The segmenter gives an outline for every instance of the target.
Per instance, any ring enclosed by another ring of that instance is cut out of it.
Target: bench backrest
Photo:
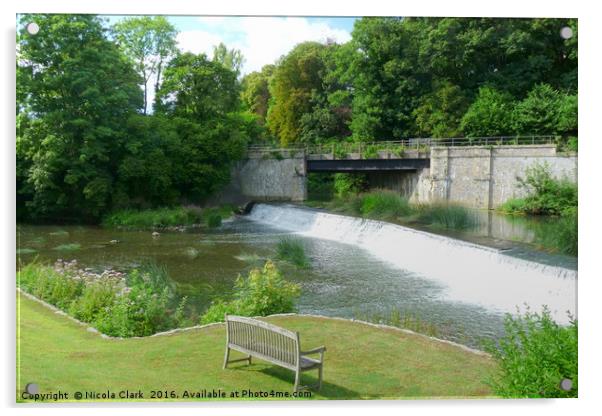
[[[238,316],[226,315],[227,337],[229,346],[244,352],[253,353],[263,359],[277,363],[290,368],[296,368],[299,357],[299,334],[259,320]]]

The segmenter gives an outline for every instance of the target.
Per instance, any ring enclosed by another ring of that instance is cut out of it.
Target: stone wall
[[[496,208],[509,199],[525,196],[525,190],[518,186],[517,177],[524,177],[527,168],[539,164],[547,164],[553,176],[577,182],[577,154],[557,154],[555,145],[531,145],[527,146],[464,147],[432,147],[431,152],[430,168],[408,173],[373,174],[370,178],[371,186],[397,190],[414,202],[434,202],[439,201],[456,203],[470,207],[490,209]]]
[[[251,152],[233,168],[231,183],[221,193],[218,198],[220,202],[240,203],[248,200],[267,201],[304,201],[307,197],[305,153],[301,151],[294,151],[276,150],[272,151]]]

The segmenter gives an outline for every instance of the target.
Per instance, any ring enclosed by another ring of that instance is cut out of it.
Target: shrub
[[[331,200],[334,194],[334,174],[328,174],[312,172],[308,172],[307,179],[308,199],[314,201],[326,201]]]
[[[559,325],[551,319],[548,309],[544,308],[542,314],[532,313],[528,311],[522,316],[514,317],[507,315],[505,321],[505,336],[499,341],[499,345],[488,343],[486,348],[498,362],[500,371],[490,383],[495,393],[503,397],[516,398],[528,397],[539,398],[578,397],[578,336],[577,320],[572,320],[569,326],[565,327]],[[573,388],[569,391],[562,390],[559,383],[566,378],[573,382]]]
[[[176,226],[196,223],[200,222],[200,214],[198,210],[187,208],[179,207],[177,208],[163,208],[138,211],[132,210],[126,210],[118,211],[105,217],[102,222],[102,226],[113,228],[138,229],[164,228],[170,226]]]
[[[236,281],[233,299],[228,301],[221,299],[214,301],[201,319],[201,323],[222,322],[226,313],[247,316],[266,316],[272,314],[290,312],[294,311],[294,304],[300,293],[299,285],[286,281],[272,261],[267,261],[262,269],[257,268],[250,271],[246,280],[239,275]]]
[[[365,149],[362,154],[362,158],[365,159],[374,159],[378,158],[378,150],[379,150],[377,145],[367,145]]]
[[[308,268],[310,265],[309,261],[305,253],[305,249],[303,243],[298,239],[290,237],[285,237],[278,242],[277,247],[277,255],[278,259],[290,262],[300,268]]]
[[[363,174],[358,174],[336,173],[334,176],[334,191],[337,196],[342,198],[358,194],[366,189],[367,183],[366,176]]]
[[[212,213],[208,215],[206,219],[206,223],[209,228],[215,228],[221,226],[222,222],[222,218],[220,214],[218,213]]]
[[[412,210],[407,200],[396,192],[381,190],[362,195],[361,200],[360,211],[361,215],[372,218],[383,219],[393,219],[401,216],[405,216],[411,214]]]
[[[19,272],[19,283],[22,288],[39,298],[62,309],[67,309],[76,298],[81,294],[83,287],[83,282],[70,276],[59,273],[51,267],[43,265],[34,262],[23,266]]]
[[[89,323],[107,335],[125,337],[150,335],[156,332],[176,327],[186,321],[184,314],[186,299],[177,300],[174,288],[164,269],[153,265],[146,265],[139,269],[132,269],[125,278],[120,272],[107,271],[99,274],[77,269],[74,262],[68,263],[57,262],[54,268],[34,263],[23,266],[19,272],[19,284],[23,289],[69,313],[76,318]]]
[[[117,289],[113,281],[99,281],[86,285],[80,297],[73,302],[68,312],[76,318],[84,322],[93,322],[97,316],[106,309],[111,308],[114,304],[117,293]]]
[[[508,200],[497,209],[500,211],[509,214],[522,214],[526,213],[527,209],[527,204],[525,199],[519,198],[513,198]]]
[[[499,209],[505,212],[533,214],[534,215],[561,215],[565,210],[576,208],[578,203],[578,192],[577,185],[566,179],[557,179],[552,177],[547,164],[539,164],[528,168],[526,171],[526,178],[518,178],[519,186],[528,191],[528,196],[519,200],[515,199],[507,202]]]
[[[419,221],[442,228],[453,229],[466,229],[476,226],[478,223],[476,216],[468,209],[457,205],[439,204],[433,204],[422,208],[418,218]]]

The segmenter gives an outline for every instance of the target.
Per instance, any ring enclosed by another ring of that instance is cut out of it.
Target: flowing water
[[[165,267],[182,295],[187,295],[200,312],[216,297],[231,292],[236,276],[274,256],[276,243],[286,235],[295,234],[302,238],[312,266],[308,271],[282,265],[287,277],[302,286],[302,296],[297,304],[299,312],[346,317],[388,316],[394,309],[438,327],[438,336],[478,347],[482,338],[497,338],[503,331],[503,314],[525,304],[538,311],[545,303],[559,322],[567,322],[566,310],[576,315],[576,266],[570,259],[540,253],[509,243],[501,236],[477,230],[473,235],[476,242],[488,237],[494,244],[490,247],[392,224],[336,215],[290,205],[258,204],[247,217],[238,217],[214,230],[193,228],[182,232],[165,232],[153,239],[150,231],[123,231],[84,226],[38,226],[22,225],[18,227],[18,261],[23,262],[34,260],[77,259],[82,267],[127,269],[151,260]],[[507,242],[497,248],[499,240]]]

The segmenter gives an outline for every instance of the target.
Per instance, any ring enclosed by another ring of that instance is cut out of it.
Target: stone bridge
[[[487,144],[479,142],[475,145],[464,142],[449,143],[438,141],[427,146],[422,143],[404,143],[401,151],[388,143],[386,147],[371,149],[366,144],[363,148],[342,150],[318,148],[296,149],[250,148],[246,156],[233,170],[231,183],[218,198],[225,202],[239,202],[251,200],[266,201],[302,201],[307,199],[307,174],[311,172],[357,172],[366,173],[370,187],[395,190],[415,203],[450,202],[476,208],[493,209],[504,203],[507,199],[524,196],[525,191],[518,186],[517,177],[524,176],[526,168],[539,164],[547,164],[552,174],[557,177],[565,177],[572,181],[577,181],[577,154],[558,152],[556,144],[543,142],[537,143],[535,137],[530,137],[526,143],[516,143],[516,138],[511,142],[497,139]]]

